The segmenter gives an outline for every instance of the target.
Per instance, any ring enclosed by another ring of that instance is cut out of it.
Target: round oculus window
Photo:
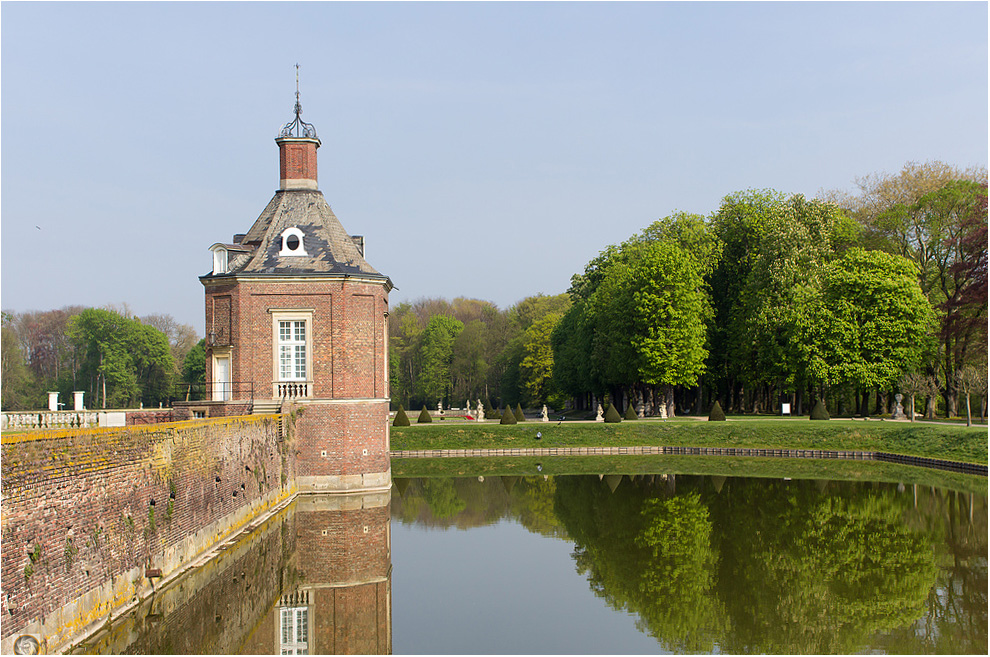
[[[298,249],[300,245],[300,241],[297,235],[287,235],[285,244],[288,250],[294,251]]]

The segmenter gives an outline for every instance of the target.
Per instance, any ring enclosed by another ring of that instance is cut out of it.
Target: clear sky
[[[397,284],[391,304],[426,296],[467,296],[491,300],[504,308],[531,294],[560,294],[596,253],[678,209],[708,215],[731,192],[763,187],[813,196],[823,189],[853,189],[855,177],[937,158],[960,167],[988,165],[988,11],[986,3],[158,3],[5,3],[0,4],[0,102],[2,125],[0,305],[13,311],[128,302],[136,314],[167,313],[203,332],[205,295],[197,277],[212,269],[209,246],[248,229],[278,188],[277,132],[292,116],[297,61],[304,117],[319,130],[319,185],[347,231],[366,236],[368,261]]]

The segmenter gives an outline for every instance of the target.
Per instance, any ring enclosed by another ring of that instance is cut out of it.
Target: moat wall
[[[140,427],[68,430],[7,435],[2,438],[2,652],[11,653],[14,639],[23,633],[37,636],[45,653],[56,650],[72,637],[105,622],[108,617],[150,593],[158,570],[163,580],[185,569],[200,555],[265,512],[296,494],[293,417],[269,415],[189,421]]]

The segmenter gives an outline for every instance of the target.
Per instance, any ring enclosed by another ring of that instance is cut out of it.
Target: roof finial
[[[305,122],[301,120],[302,109],[300,100],[299,83],[299,70],[300,66],[297,62],[295,65],[296,73],[296,99],[294,109],[295,116],[294,120],[284,125],[280,133],[279,137],[300,137],[305,138],[318,139],[315,129],[313,125]]]

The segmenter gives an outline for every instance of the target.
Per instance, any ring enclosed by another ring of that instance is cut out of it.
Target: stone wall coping
[[[606,455],[690,455],[802,458],[858,460],[871,460],[953,471],[984,476],[988,475],[988,465],[925,457],[919,457],[873,451],[778,448],[650,446],[614,446],[604,447],[515,448],[400,450],[390,451],[390,458],[440,458],[463,457],[537,456]]]
[[[75,429],[35,430],[14,433],[6,432],[0,437],[0,444],[9,445],[35,441],[50,440],[71,437],[98,436],[124,432],[133,433],[149,433],[160,432],[164,430],[184,428],[195,428],[212,425],[222,426],[236,423],[241,424],[252,424],[278,418],[279,414],[247,415],[224,417],[195,419],[145,425],[135,425],[120,427],[98,427]]]

